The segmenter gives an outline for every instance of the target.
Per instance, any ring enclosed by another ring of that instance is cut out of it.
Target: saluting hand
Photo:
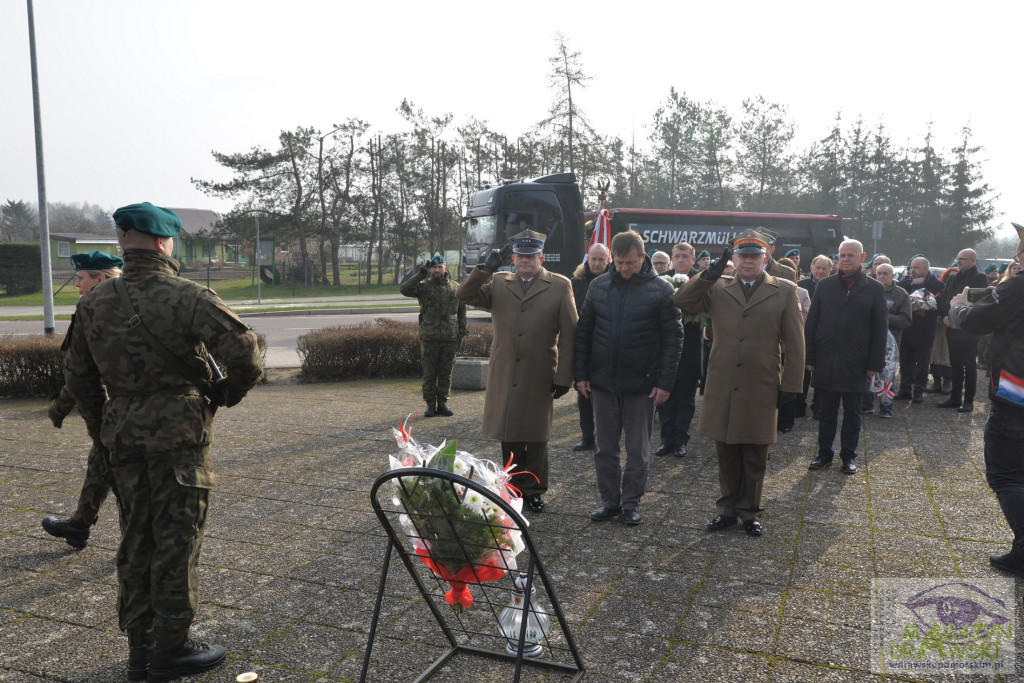
[[[730,249],[726,247],[719,259],[712,263],[701,275],[701,279],[713,282],[720,278],[728,264],[731,253]]]

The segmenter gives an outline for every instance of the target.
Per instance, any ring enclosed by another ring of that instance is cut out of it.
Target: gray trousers
[[[645,490],[649,470],[650,454],[650,441],[653,428],[654,401],[645,394],[622,394],[593,390],[592,397],[594,412],[597,450],[594,456],[597,482],[602,505],[609,508],[636,509]],[[621,466],[619,442],[625,432],[626,463],[624,473]]]

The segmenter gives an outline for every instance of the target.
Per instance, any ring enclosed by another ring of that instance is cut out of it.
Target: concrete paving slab
[[[718,490],[712,442],[694,433],[687,458],[654,458],[640,527],[591,522],[587,514],[598,505],[591,455],[571,451],[579,437],[575,401],[568,395],[556,404],[551,450],[552,485],[544,514],[530,516],[531,530],[584,657],[588,681],[882,681],[870,671],[870,591],[873,578],[992,576],[987,554],[1005,552],[1011,536],[984,478],[981,444],[985,402],[974,415],[954,417],[933,408],[897,403],[895,420],[865,419],[859,474],[806,470],[814,452],[817,422],[803,419],[772,448],[764,492],[766,534],[752,539],[739,527],[720,533],[705,532]],[[194,635],[227,645],[230,655],[225,667],[184,681],[232,682],[239,673],[256,670],[264,681],[352,681],[359,675],[387,540],[369,507],[369,488],[395,449],[390,428],[420,409],[418,379],[304,385],[277,370],[239,406],[218,415],[214,457],[221,484],[214,492],[201,562],[201,601]],[[0,409],[0,681],[122,681],[128,642],[116,629],[114,556],[118,532],[113,506],[106,504],[85,550],[77,551],[46,535],[38,524],[44,515],[71,513],[84,471],[88,440],[81,420],[72,415],[59,432],[48,423],[45,401],[4,401]],[[411,680],[445,649],[445,641],[400,561],[392,564],[369,679],[391,683]],[[496,460],[499,446],[479,432],[484,393],[467,391],[452,395],[455,418],[415,420],[412,433],[424,443],[457,437],[461,449]],[[511,669],[502,663],[475,659],[442,668],[434,681],[509,681]],[[561,681],[559,676],[533,671],[524,680]],[[904,680],[967,680],[938,675]],[[1017,590],[1018,630],[1024,596]]]

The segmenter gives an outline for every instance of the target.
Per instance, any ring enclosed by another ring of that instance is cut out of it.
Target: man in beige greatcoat
[[[760,536],[763,531],[759,518],[762,511],[760,503],[769,446],[777,440],[777,407],[801,394],[804,359],[803,323],[794,282],[765,273],[768,254],[768,238],[750,229],[734,239],[736,277],[721,277],[729,255],[728,248],[717,262],[677,290],[674,301],[684,314],[710,313],[715,334],[707,374],[707,381],[697,431],[714,440],[718,458],[721,495],[717,502],[717,516],[706,527],[711,531],[724,530],[740,520],[749,535]],[[786,364],[782,365],[782,348],[786,354]]]
[[[548,489],[548,459],[547,450],[553,411],[553,401],[568,392],[572,382],[573,348],[577,315],[569,279],[542,268],[544,235],[528,230],[514,236],[512,243],[501,250],[493,250],[484,263],[477,265],[455,293],[461,303],[490,309],[494,328],[487,383],[482,432],[501,441],[504,466],[512,459],[515,466],[511,482],[521,490],[529,511],[542,512],[544,505],[542,494]],[[511,248],[516,273],[495,273]]]

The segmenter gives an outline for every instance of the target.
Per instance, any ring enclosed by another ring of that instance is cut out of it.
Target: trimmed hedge
[[[298,338],[297,345],[303,379],[311,383],[366,378],[395,377],[414,377],[422,374],[418,324],[382,319],[348,327],[332,327],[313,331]],[[491,325],[470,324],[458,356],[463,357],[489,357],[493,333]]]
[[[34,293],[42,291],[41,256],[41,248],[39,244],[25,243],[0,243],[0,288],[8,295],[15,296]]]
[[[63,336],[48,337],[41,334],[24,336],[0,335],[0,398],[48,398],[56,395],[64,384],[63,353],[60,349]],[[257,334],[258,346],[265,364],[267,344],[265,335]],[[266,382],[266,372],[260,381]]]

